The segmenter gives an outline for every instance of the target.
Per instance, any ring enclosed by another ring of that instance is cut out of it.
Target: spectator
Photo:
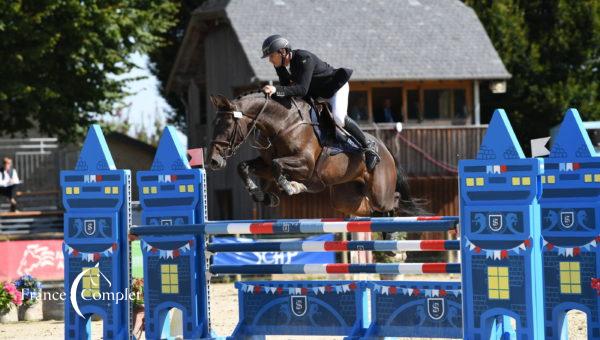
[[[0,195],[5,196],[9,200],[10,204],[10,211],[13,212],[17,211],[17,203],[15,199],[15,189],[18,184],[20,184],[19,178],[16,169],[12,165],[12,159],[5,157],[3,160],[2,166],[0,169]]]
[[[395,122],[395,118],[394,120],[395,115],[392,108],[392,103],[391,99],[387,98],[384,102],[383,113],[383,122]]]

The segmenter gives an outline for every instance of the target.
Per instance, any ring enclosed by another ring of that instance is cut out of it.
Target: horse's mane
[[[253,91],[248,91],[241,94],[234,98],[234,100],[238,100],[243,98],[246,97],[260,97],[258,96],[260,93],[261,97],[264,97],[264,92],[261,90],[251,90]]]
[[[253,99],[264,98],[265,96],[264,92],[263,91],[259,89],[260,90],[254,90],[246,92],[243,93],[234,98],[234,100],[239,100],[248,98],[249,99]],[[287,97],[283,97],[271,96],[271,98],[270,99],[282,105],[288,109],[291,107],[291,100]]]

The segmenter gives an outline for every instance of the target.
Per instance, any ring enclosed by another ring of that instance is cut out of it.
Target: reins
[[[265,96],[265,101],[261,109],[256,116],[252,117],[240,111],[229,111],[219,110],[215,112],[218,114],[231,114],[234,118],[235,123],[233,131],[228,141],[222,140],[216,140],[211,141],[211,144],[225,144],[226,148],[226,153],[225,157],[228,158],[234,155],[239,148],[245,141],[251,133],[255,130],[258,119],[265,109],[269,101],[269,96]],[[252,119],[251,126],[247,134],[243,137],[239,143],[236,143],[236,139],[238,135],[241,135],[241,126],[238,120],[243,116],[244,116]]]

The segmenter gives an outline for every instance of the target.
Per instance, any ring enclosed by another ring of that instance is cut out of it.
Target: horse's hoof
[[[250,194],[254,202],[264,202],[265,200],[265,194],[262,190],[258,189],[253,189],[255,190],[250,190]]]
[[[265,193],[265,198],[263,202],[266,206],[271,207],[275,207],[279,206],[280,202],[280,200],[278,196],[271,193],[267,193],[266,195]]]

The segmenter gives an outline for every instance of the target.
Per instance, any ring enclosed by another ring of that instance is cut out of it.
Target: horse
[[[362,152],[344,152],[330,155],[327,148],[320,144],[308,115],[311,105],[303,99],[272,97],[258,91],[240,96],[231,101],[222,95],[211,95],[210,99],[217,112],[213,124],[213,134],[207,155],[207,166],[213,170],[224,169],[228,160],[253,133],[259,154],[257,158],[241,162],[238,166],[238,173],[253,200],[274,207],[279,203],[278,190],[292,196],[304,192],[314,193],[329,190],[331,204],[335,210],[349,216],[414,216],[423,213],[418,203],[411,197],[407,180],[402,168],[398,167],[391,153],[379,139],[367,134],[367,138],[376,144],[381,160],[372,172],[367,171]],[[251,176],[262,178],[267,184],[260,188]]]

